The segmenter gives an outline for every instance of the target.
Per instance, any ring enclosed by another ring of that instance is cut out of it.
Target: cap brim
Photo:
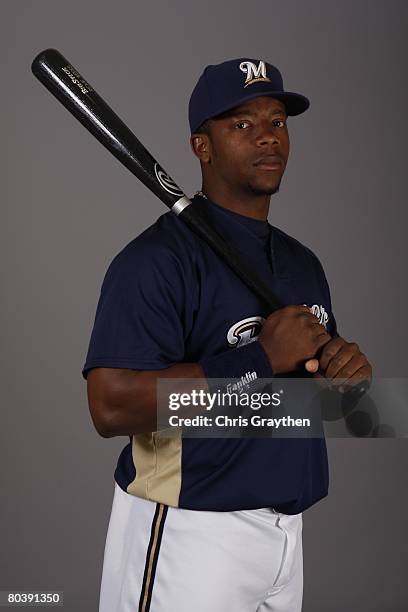
[[[273,91],[258,91],[256,92],[249,92],[237,100],[232,104],[224,106],[218,109],[213,113],[202,121],[200,125],[207,119],[213,119],[225,112],[243,104],[245,101],[264,96],[272,97],[281,101],[285,104],[286,112],[288,116],[296,116],[306,111],[310,105],[310,101],[303,95],[291,92]],[[200,127],[198,124],[195,128],[196,130]]]

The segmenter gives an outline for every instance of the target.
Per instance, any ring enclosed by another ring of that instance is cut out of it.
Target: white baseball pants
[[[300,612],[302,605],[303,581],[302,537],[302,514],[286,515],[267,508],[226,512],[179,509],[136,497],[125,492],[115,483],[114,497],[106,541],[100,596],[99,612],[260,612]]]

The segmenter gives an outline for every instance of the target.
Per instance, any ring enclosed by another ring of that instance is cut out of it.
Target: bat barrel
[[[248,267],[236,249],[225,241],[198,208],[190,205],[190,201],[183,192],[124,123],[94,89],[57,49],[46,49],[37,55],[32,62],[32,72],[41,82],[67,109],[91,133],[124,165],[155,194],[220,256],[272,312],[282,305],[267,287],[254,274]]]
[[[57,49],[47,49],[38,54],[34,59],[31,68],[33,73],[40,81],[67,109],[91,133],[123,164],[170,208],[184,195],[179,188],[132,132],[93,88]]]

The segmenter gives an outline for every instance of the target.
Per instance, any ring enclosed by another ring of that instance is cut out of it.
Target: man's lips
[[[256,160],[253,165],[260,169],[265,170],[277,170],[283,165],[283,161],[281,157],[277,155],[266,155]]]

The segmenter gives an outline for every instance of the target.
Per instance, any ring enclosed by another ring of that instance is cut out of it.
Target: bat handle
[[[187,206],[191,205],[191,200],[185,195],[184,195],[176,201],[171,207],[171,211],[178,216],[182,213],[182,212]]]
[[[247,265],[236,248],[229,244],[224,237],[220,235],[209,221],[203,210],[198,206],[190,205],[191,202],[185,195],[175,203],[171,209],[181,219],[201,238],[229,265],[236,274],[244,283],[266,306],[271,313],[284,306],[279,299],[274,295],[267,285],[262,282]]]
[[[285,306],[258,277],[254,276],[254,272],[250,270],[246,263],[241,257],[239,252],[229,244],[217,233],[215,229],[208,221],[206,216],[200,208],[196,206],[191,206],[191,201],[187,196],[183,195],[174,204],[170,209],[179,217],[220,256],[223,260],[227,261],[229,265],[236,274],[257,297],[268,307],[269,314]],[[351,394],[362,395],[367,391],[369,384],[367,381],[363,381],[360,385],[349,390],[344,394]],[[321,371],[319,371],[313,375],[321,385],[322,384],[338,391],[338,388],[330,384]]]

